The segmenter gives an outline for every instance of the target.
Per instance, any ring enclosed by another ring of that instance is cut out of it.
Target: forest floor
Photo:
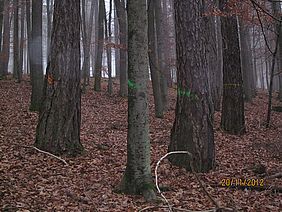
[[[86,150],[84,155],[74,158],[64,158],[69,165],[64,165],[61,161],[33,149],[24,147],[33,145],[38,114],[29,111],[29,106],[31,91],[30,83],[27,79],[19,85],[12,80],[0,80],[0,211],[121,211],[134,212],[149,207],[146,211],[168,211],[165,203],[145,203],[142,196],[132,196],[113,193],[114,189],[119,183],[125,169],[126,159],[127,111],[127,99],[117,96],[117,84],[115,84],[115,94],[110,97],[106,92],[106,83],[103,83],[103,91],[98,93],[89,88],[82,98],[82,116],[81,141]],[[272,112],[272,124],[270,128],[266,129],[263,124],[266,117],[267,105],[267,93],[259,92],[257,97],[250,103],[245,104],[247,133],[242,136],[227,135],[219,129],[220,113],[215,113],[215,123],[216,165],[213,171],[199,174],[200,179],[205,183],[206,189],[221,206],[235,208],[239,211],[281,211],[282,205],[282,193],[273,188],[282,186],[282,178],[267,179],[268,176],[282,171],[282,113]],[[159,168],[158,175],[160,184],[171,189],[163,193],[173,207],[189,210],[206,210],[216,208],[204,192],[193,174],[169,164],[168,160],[164,160]],[[154,169],[158,160],[167,153],[171,129],[173,124],[176,98],[176,89],[169,90],[169,109],[164,119],[158,119],[154,117],[154,109],[152,92],[150,88],[150,128],[152,169],[154,174]],[[221,184],[228,183],[228,179],[259,179],[255,182],[263,183],[266,190],[259,191],[248,188],[231,188]],[[259,164],[266,167],[266,173],[258,175],[256,168]],[[274,105],[279,105],[278,101],[274,100]]]

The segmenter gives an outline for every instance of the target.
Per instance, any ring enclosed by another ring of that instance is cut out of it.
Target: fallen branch
[[[68,165],[68,163],[63,159],[55,155],[45,151],[39,149],[33,146],[24,146],[22,147],[29,148],[35,149],[35,150],[48,155],[57,159],[64,163],[66,165]]]
[[[193,158],[191,153],[187,151],[173,151],[175,152],[170,152],[163,156],[157,163],[155,170],[155,184],[158,192],[165,201],[168,206],[169,211],[172,212],[173,210],[174,209],[179,211],[196,212],[196,211],[194,211],[185,209],[175,208],[171,206],[166,198],[162,193],[158,185],[158,179],[157,170],[160,164],[160,162],[168,156],[172,154],[188,154],[188,155],[190,158],[190,164],[192,172],[195,176],[199,183],[201,187],[209,198],[216,206],[216,208],[214,209],[207,210],[201,211],[197,211],[198,212],[214,212],[223,210],[228,211],[234,211],[233,209],[229,208],[220,207],[220,206],[212,197],[206,189],[203,182],[202,182],[197,174],[194,169],[192,158]]]

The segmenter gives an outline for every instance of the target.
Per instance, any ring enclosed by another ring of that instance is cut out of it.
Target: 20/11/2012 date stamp
[[[264,185],[264,179],[245,179],[229,178],[225,178],[227,179],[223,179],[220,181],[220,185],[223,187],[238,186],[254,187],[257,186],[263,187]]]

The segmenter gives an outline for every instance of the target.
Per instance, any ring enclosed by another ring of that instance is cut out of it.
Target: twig
[[[197,174],[194,169],[192,158],[193,158],[191,153],[187,151],[174,151],[168,153],[162,157],[161,158],[157,163],[155,170],[155,184],[158,192],[165,201],[167,203],[169,211],[171,212],[173,211],[173,207],[171,206],[166,198],[162,193],[158,185],[158,179],[157,170],[159,166],[160,162],[168,156],[172,154],[188,154],[188,155],[190,158],[190,164],[193,175],[194,174],[200,185],[211,201],[216,205],[216,209],[215,210],[213,209],[207,211],[217,211],[217,209],[223,209],[212,197],[209,193],[205,188],[202,181],[199,178]],[[228,208],[224,208],[231,211],[233,209]],[[182,209],[180,210],[184,211],[188,211],[190,210]],[[190,212],[192,212],[191,210]]]
[[[63,159],[57,156],[45,151],[39,149],[33,146],[22,146],[28,148],[32,148],[42,153],[46,154],[59,160],[65,164],[66,165],[68,165],[68,163]]]

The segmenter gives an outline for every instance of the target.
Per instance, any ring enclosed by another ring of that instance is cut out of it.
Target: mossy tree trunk
[[[240,49],[239,42],[238,25],[236,15],[230,15],[230,9],[227,5],[227,0],[220,0],[220,9],[228,16],[221,16],[221,28],[223,43],[223,96],[222,107],[221,126],[223,130],[231,134],[243,134],[245,131],[244,102],[243,95],[243,84],[241,68]]]
[[[128,33],[129,37],[128,42],[128,57],[129,55],[128,68],[129,80],[132,82],[133,86],[128,87],[129,91],[128,102],[128,123],[127,146],[127,160],[126,169],[119,189],[126,194],[143,194],[143,195],[147,201],[155,199],[155,195],[153,188],[150,164],[150,152],[149,129],[148,99],[147,88],[147,83],[149,75],[148,68],[148,50],[147,27],[146,0],[128,0]]]
[[[168,151],[189,151],[193,156],[193,163],[196,172],[206,172],[213,168],[215,157],[214,134],[212,123],[212,105],[211,96],[208,87],[208,65],[206,56],[207,54],[207,24],[207,20],[204,15],[204,5],[202,1],[193,0],[191,1],[174,1],[176,28],[177,76],[178,92],[174,124],[171,133],[171,140],[169,146]],[[174,154],[169,157],[169,161],[173,164],[177,166],[186,168],[187,170],[191,170],[190,161],[190,156],[183,154]]]
[[[73,156],[82,152],[83,147],[80,141],[81,106],[80,73],[80,1],[76,0],[61,0],[55,1],[54,10],[54,19],[51,40],[51,44],[50,55],[48,63],[46,77],[44,82],[43,101],[41,108],[40,107],[39,121],[37,126],[35,146],[43,150],[59,155],[63,154]]]

